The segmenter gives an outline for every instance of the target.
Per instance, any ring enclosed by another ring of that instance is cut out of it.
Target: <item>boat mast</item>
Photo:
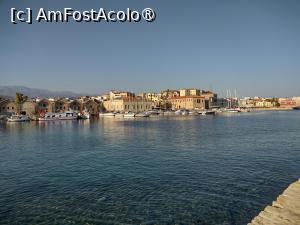
[[[235,108],[237,105],[238,100],[237,102],[237,100],[236,89],[235,87],[234,92],[235,104]]]
[[[232,97],[230,89],[229,90],[229,98],[230,100],[229,105],[230,107],[228,108],[232,108]]]

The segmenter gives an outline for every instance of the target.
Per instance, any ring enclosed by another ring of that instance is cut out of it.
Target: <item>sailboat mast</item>
[[[230,108],[232,108],[232,97],[230,89],[229,90],[229,94],[230,104]]]

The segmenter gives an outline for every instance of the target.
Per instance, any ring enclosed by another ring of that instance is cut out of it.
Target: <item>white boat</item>
[[[222,110],[222,112],[229,113],[238,113],[242,111],[238,108],[226,108]]]
[[[157,110],[152,110],[145,112],[150,116],[155,115],[159,115],[159,111]]]
[[[6,120],[8,117],[8,115],[0,115],[0,120]]]
[[[199,113],[197,114],[202,115],[213,115],[217,112],[210,110],[201,110],[197,112]]]
[[[185,109],[180,109],[174,112],[176,113],[174,114],[179,115],[189,115],[189,111]]]
[[[6,120],[9,122],[21,122],[30,121],[30,118],[26,115],[13,115]]]
[[[81,113],[79,113],[79,118],[84,119],[90,119],[91,116],[89,112],[85,110]]]
[[[149,117],[150,115],[150,114],[143,112],[141,113],[139,113],[134,116],[136,117]]]
[[[201,110],[203,111],[198,111],[198,114],[201,115],[205,116],[207,114],[206,111],[205,111]]]
[[[136,116],[136,114],[134,113],[125,113],[124,116],[124,118],[132,118]]]
[[[189,111],[187,110],[183,110],[181,114],[182,115],[189,115]]]
[[[109,112],[105,113],[99,113],[99,116],[102,117],[114,117],[115,115],[115,113]]]
[[[194,110],[188,112],[190,116],[191,115],[198,115],[198,112]]]
[[[66,111],[68,112],[60,113],[46,113],[44,117],[38,118],[39,121],[47,121],[64,120],[73,120],[78,119],[78,117],[77,113],[70,111]]]
[[[166,111],[165,110],[164,115],[168,116],[173,115],[176,113],[173,111],[167,110],[169,111]]]
[[[176,111],[175,110],[175,115],[181,115],[182,114],[182,110],[180,109]]]
[[[122,113],[117,113],[116,112],[115,117],[120,118],[124,117],[124,114]]]

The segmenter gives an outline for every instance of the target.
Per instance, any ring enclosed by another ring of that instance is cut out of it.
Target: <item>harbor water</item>
[[[105,224],[173,224],[236,225],[246,224],[266,206],[272,202],[288,185],[300,177],[300,111],[268,111],[262,112],[227,114],[212,116],[164,116],[145,118],[104,118],[76,121],[36,122],[12,123],[0,122],[0,224],[21,225],[41,224],[48,225],[74,224],[78,225]]]

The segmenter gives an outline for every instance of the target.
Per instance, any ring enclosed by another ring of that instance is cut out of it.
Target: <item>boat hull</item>
[[[69,120],[76,120],[79,118],[75,117],[70,117],[66,118],[38,118],[38,121],[54,121]]]
[[[99,116],[102,117],[113,117],[116,115],[113,113],[99,113]]]
[[[20,115],[14,115],[16,116],[9,117],[7,120],[7,122],[26,122],[30,121],[30,118],[28,116]]]

